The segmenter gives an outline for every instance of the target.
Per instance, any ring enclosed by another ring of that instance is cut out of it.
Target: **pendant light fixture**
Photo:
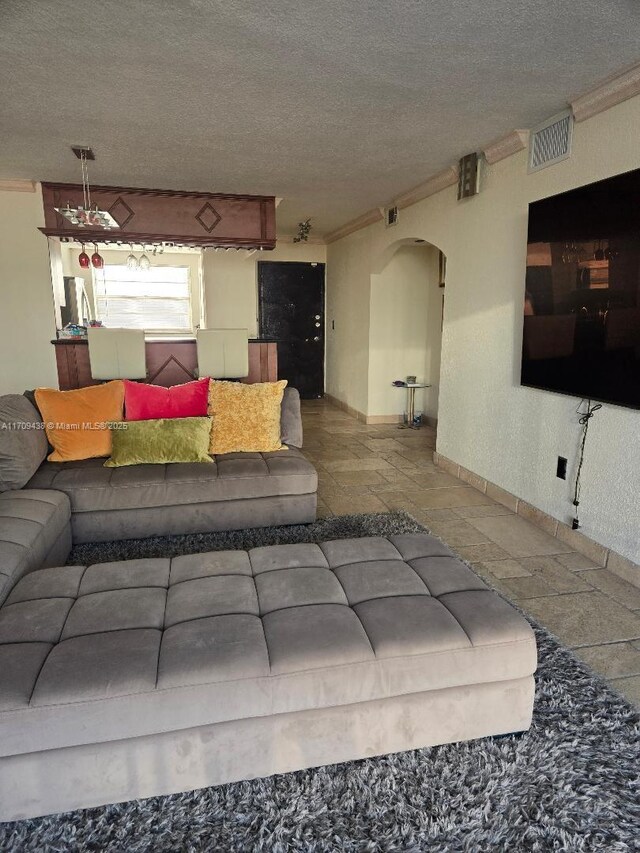
[[[92,205],[87,160],[95,160],[95,155],[91,147],[81,146],[71,146],[74,153],[81,162],[83,204],[74,206],[68,201],[66,207],[54,207],[55,211],[66,219],[73,225],[79,228],[96,228],[109,230],[119,228],[118,223],[108,211],[100,210],[97,205]]]
[[[88,255],[85,251],[85,247],[82,243],[82,249],[80,254],[78,258],[79,267],[83,269],[87,269],[91,266],[91,261]]]

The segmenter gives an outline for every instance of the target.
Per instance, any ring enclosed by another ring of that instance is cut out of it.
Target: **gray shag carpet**
[[[13,851],[224,851],[388,853],[394,851],[441,853],[496,851],[511,853],[554,851],[640,851],[640,721],[634,708],[581,663],[547,631],[534,623],[540,653],[533,727],[523,734],[434,747],[250,781],[15,823],[0,825],[0,851]],[[335,538],[425,531],[421,525],[403,512],[325,519],[311,525],[76,546],[69,563],[84,563]]]

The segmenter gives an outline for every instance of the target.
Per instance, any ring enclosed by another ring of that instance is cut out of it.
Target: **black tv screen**
[[[528,239],[521,378],[522,385],[640,409],[640,173],[639,169],[529,204]]]

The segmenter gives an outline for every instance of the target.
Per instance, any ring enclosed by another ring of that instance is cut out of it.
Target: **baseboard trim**
[[[355,418],[362,423],[366,423],[366,415],[358,410],[339,399],[330,394],[325,392],[325,399],[334,406]]]
[[[375,415],[366,415],[358,410],[347,404],[330,394],[325,392],[324,397],[330,404],[343,411],[355,418],[360,422],[368,425],[385,424],[400,424],[404,422],[404,414]],[[423,415],[423,421],[425,425],[433,428],[437,428],[437,418]]]
[[[523,500],[441,454],[433,452],[434,463],[445,471],[477,489],[511,510],[590,559],[599,566],[605,567],[610,571],[629,583],[640,588],[640,565],[609,548],[598,543]]]

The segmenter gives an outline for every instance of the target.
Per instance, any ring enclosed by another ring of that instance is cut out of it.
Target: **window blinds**
[[[97,319],[101,320],[106,327],[143,329],[149,332],[181,332],[192,331],[191,293],[188,267],[154,266],[147,270],[131,269],[124,265],[105,265],[103,269],[94,271],[94,289]]]

